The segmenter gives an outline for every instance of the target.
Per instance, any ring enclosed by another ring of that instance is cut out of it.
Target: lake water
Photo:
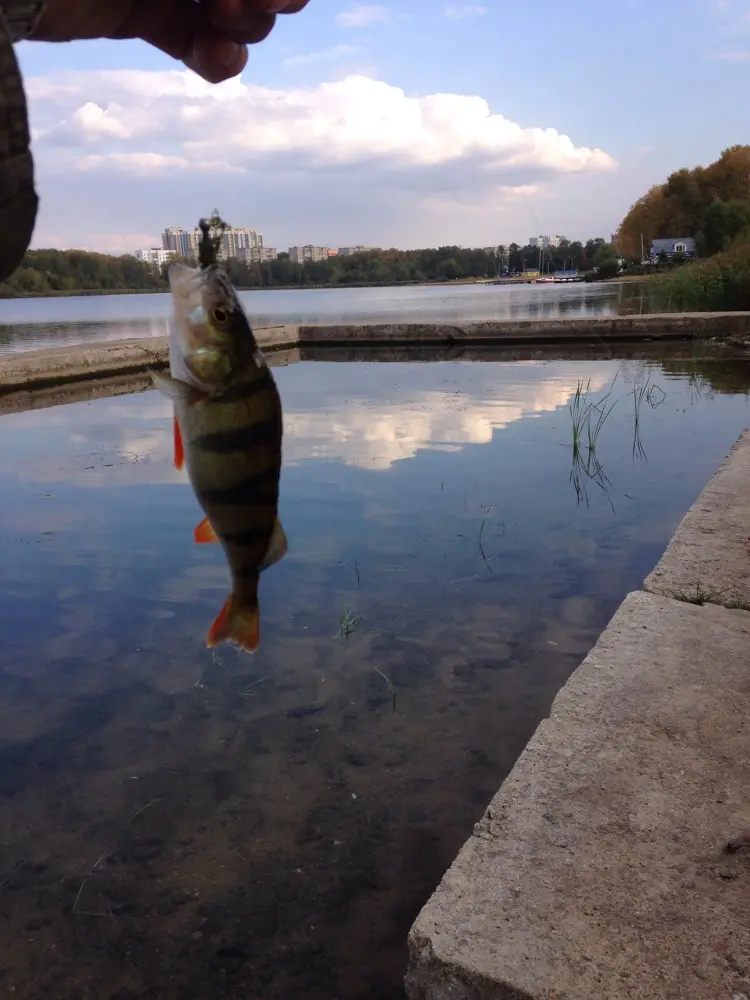
[[[469,285],[427,285],[381,288],[288,290],[245,292],[240,295],[254,325],[352,323],[435,321],[453,322],[612,314],[622,310],[623,304],[639,298],[638,284],[594,284],[501,286]],[[165,335],[171,300],[168,294],[151,294],[0,300],[0,354],[63,345]]]
[[[171,465],[171,405],[153,390],[0,415],[0,502],[4,517],[0,566],[0,903],[4,944],[0,950],[0,992],[17,1000],[85,996],[105,1000],[241,1000],[395,1000],[401,996],[408,928],[522,750],[559,688],[586,654],[626,593],[640,586],[688,508],[750,420],[748,362],[569,358],[539,352],[523,361],[340,362],[306,361],[275,369],[287,416],[280,514],[289,538],[289,555],[263,575],[261,648],[254,657],[204,647],[205,634],[227,593],[228,574],[219,546],[193,546],[192,529],[201,516],[185,476]],[[607,478],[594,483],[573,460],[569,404],[581,379],[600,400],[615,378],[616,405],[598,440],[597,454]],[[647,385],[635,439],[632,389]],[[347,639],[340,627],[358,617]]]

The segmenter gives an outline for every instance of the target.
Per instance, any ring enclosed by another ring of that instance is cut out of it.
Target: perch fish
[[[169,337],[169,375],[151,372],[155,386],[174,401],[174,460],[176,468],[186,467],[194,493],[206,517],[197,526],[194,533],[196,543],[220,542],[231,570],[232,591],[207,635],[208,647],[231,641],[247,652],[254,652],[259,644],[258,575],[286,555],[287,541],[277,514],[282,453],[282,406],[274,378],[261,353],[236,292],[225,272],[215,263],[201,268],[175,262],[170,265],[168,274],[173,306]]]

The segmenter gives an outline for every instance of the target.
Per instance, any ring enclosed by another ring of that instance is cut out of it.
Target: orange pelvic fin
[[[257,604],[250,606],[239,605],[233,593],[227,600],[212,626],[207,637],[207,647],[214,647],[224,642],[232,642],[248,653],[254,653],[259,645],[259,610]]]
[[[194,528],[194,540],[196,544],[202,544],[215,543],[219,541],[212,526],[206,517]]]
[[[176,414],[173,414],[174,457],[174,465],[176,469],[181,470],[184,464],[184,448],[180,429]]]

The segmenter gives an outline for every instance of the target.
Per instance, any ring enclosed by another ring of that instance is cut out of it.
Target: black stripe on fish
[[[217,487],[196,491],[199,501],[206,504],[225,505],[248,505],[250,496],[253,503],[258,503],[264,500],[275,502],[278,494],[278,484],[280,472],[280,465],[276,465],[256,473],[226,487]]]
[[[278,437],[281,425],[280,420],[276,415],[261,422],[206,433],[193,438],[189,444],[196,449],[221,454],[243,452],[255,446],[270,443],[274,437]]]
[[[240,402],[264,391],[275,388],[275,384],[273,380],[269,369],[265,369],[265,371],[257,378],[250,380],[244,381],[231,385],[227,390],[217,397],[217,402]]]
[[[236,580],[250,580],[257,579],[260,574],[260,568],[257,566],[248,566],[243,568],[239,568],[232,571],[233,578]]]
[[[241,531],[228,532],[221,535],[223,541],[228,544],[240,547],[248,547],[268,539],[269,541],[273,531],[273,523],[265,527]]]

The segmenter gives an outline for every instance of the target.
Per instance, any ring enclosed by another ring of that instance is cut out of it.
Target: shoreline
[[[641,342],[645,343],[734,338],[743,343],[750,343],[750,312],[688,313],[582,317],[550,320],[518,320],[463,323],[421,323],[345,325],[282,325],[255,329],[255,335],[260,347],[267,352],[306,347],[381,347],[416,346],[452,348],[478,346],[533,346],[589,343],[598,348],[606,344]],[[59,347],[0,356],[0,394],[62,385],[66,383],[147,372],[151,368],[160,369],[167,365],[167,337],[157,337]]]
[[[407,1000],[503,1000],[508,997],[547,1000],[554,997],[685,1000],[747,996],[750,986],[750,926],[746,921],[750,846],[750,758],[747,752],[746,704],[750,688],[750,554],[750,429],[744,432],[681,522],[658,563],[639,589],[627,595],[591,650],[555,698],[550,709],[410,930]]]

